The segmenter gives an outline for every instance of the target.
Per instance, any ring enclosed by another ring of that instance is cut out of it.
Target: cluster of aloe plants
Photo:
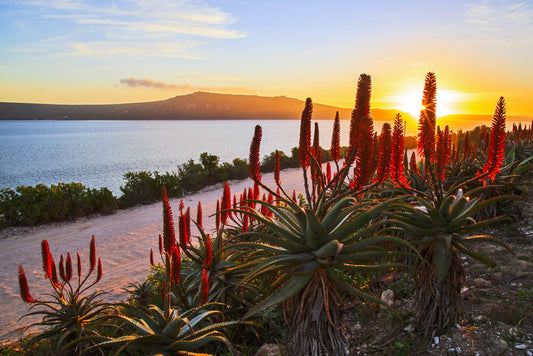
[[[392,124],[385,123],[379,136],[375,131],[370,112],[371,78],[365,74],[360,76],[350,124],[349,144],[341,158],[339,115],[335,116],[328,164],[324,165],[317,123],[312,125],[312,101],[308,98],[301,116],[299,145],[297,155],[304,182],[300,196],[284,189],[280,173],[280,152],[271,155],[275,186],[263,184],[259,153],[262,136],[262,127],[256,126],[251,144],[248,166],[254,185],[239,194],[231,194],[229,185],[225,183],[222,197],[217,203],[215,228],[210,232],[203,227],[202,208],[198,203],[196,219],[191,219],[191,210],[180,203],[178,220],[174,222],[171,206],[163,187],[163,233],[159,237],[160,264],[154,260],[154,251],[150,251],[150,262],[156,277],[137,285],[130,285],[131,302],[111,305],[100,302],[89,314],[88,319],[101,320],[111,308],[110,330],[85,329],[66,340],[56,340],[63,349],[76,345],[115,352],[173,354],[218,353],[220,345],[235,353],[234,343],[251,342],[241,335],[257,336],[257,324],[267,325],[270,310],[279,306],[288,325],[284,341],[292,353],[310,355],[338,355],[347,353],[350,345],[344,333],[342,310],[350,297],[390,307],[359,283],[361,275],[371,280],[381,274],[403,269],[412,270],[416,287],[416,315],[421,335],[429,337],[455,324],[461,311],[460,289],[466,277],[459,254],[465,254],[490,266],[496,263],[474,248],[472,242],[483,241],[507,246],[493,237],[478,232],[486,226],[506,219],[494,206],[521,193],[527,183],[533,128],[516,127],[510,134],[505,132],[505,102],[501,97],[496,107],[492,127],[468,134],[456,134],[436,126],[436,79],[434,73],[427,73],[419,122],[418,153],[408,157],[404,149],[405,125],[399,113]],[[70,286],[71,262],[68,254],[62,285],[54,281],[49,254],[43,252],[46,273],[56,294]],[[30,297],[21,267],[21,292],[24,300],[44,307],[49,306]],[[43,312],[35,311],[45,316],[41,325],[53,326],[52,319]],[[53,328],[37,337],[50,337],[60,329]],[[73,290],[81,295],[86,278]],[[91,248],[91,262],[94,258],[94,239]]]
[[[26,302],[31,304],[30,310],[24,317],[36,315],[43,318],[27,327],[44,327],[44,331],[30,338],[27,344],[28,347],[42,340],[50,340],[53,353],[75,352],[79,353],[89,347],[93,341],[93,336],[98,336],[101,327],[112,306],[102,300],[103,292],[98,290],[91,293],[90,289],[100,281],[102,276],[102,267],[100,257],[96,263],[95,239],[93,235],[90,243],[89,266],[86,275],[82,277],[82,265],[79,253],[76,253],[77,263],[77,274],[73,276],[73,263],[70,253],[60,257],[58,269],[50,250],[47,240],[43,240],[41,244],[43,269],[45,277],[50,283],[52,291],[44,295],[44,299],[34,299],[29,292],[27,279],[22,266],[19,266],[19,282],[22,299]],[[88,279],[96,269],[96,276],[94,280]]]

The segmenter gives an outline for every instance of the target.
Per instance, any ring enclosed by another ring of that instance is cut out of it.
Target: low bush
[[[7,226],[27,226],[69,220],[95,213],[109,213],[117,209],[117,200],[108,188],[90,189],[79,183],[71,183],[59,183],[49,187],[43,184],[39,184],[35,186],[20,186],[15,189],[7,188],[0,190],[0,227]]]

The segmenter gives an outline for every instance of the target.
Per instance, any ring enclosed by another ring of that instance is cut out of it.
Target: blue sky
[[[309,95],[315,102],[346,107],[353,106],[355,83],[359,73],[369,73],[373,79],[373,106],[388,108],[406,108],[415,104],[401,101],[416,101],[426,72],[435,71],[442,96],[441,107],[446,112],[491,113],[499,96],[506,96],[510,113],[533,114],[533,2],[520,0],[450,1],[243,1],[239,0],[199,1],[138,1],[0,0],[0,101],[90,104],[159,100],[200,90],[237,94],[282,95],[304,99]]]

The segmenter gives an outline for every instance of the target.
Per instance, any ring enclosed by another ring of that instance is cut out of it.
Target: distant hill
[[[103,105],[59,105],[15,103],[0,103],[0,120],[145,120],[223,120],[227,119],[240,120],[275,120],[300,119],[305,102],[297,99],[282,96],[276,97],[269,97],[250,95],[237,95],[196,92],[192,94],[179,96],[161,101],[125,104]],[[333,120],[338,110],[341,119],[350,119],[352,109],[336,107],[313,103],[313,118],[318,120],[325,119]],[[371,109],[374,120],[393,122],[397,110]]]

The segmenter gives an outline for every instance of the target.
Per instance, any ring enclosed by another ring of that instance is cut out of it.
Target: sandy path
[[[49,292],[49,283],[43,279],[40,244],[43,239],[47,239],[57,265],[60,254],[80,252],[83,268],[87,270],[89,246],[91,235],[95,235],[97,256],[102,260],[103,276],[98,285],[100,289],[110,292],[110,300],[124,299],[126,295],[122,289],[130,282],[143,281],[149,271],[149,252],[152,247],[157,252],[158,236],[162,231],[162,206],[160,202],[152,205],[143,206],[119,211],[111,215],[80,219],[75,222],[55,224],[30,228],[17,228],[0,231],[0,341],[18,339],[22,327],[36,320],[28,318],[18,321],[18,318],[28,310],[28,305],[22,301],[19,294],[18,277],[17,273],[19,263],[23,266],[27,276],[31,295],[38,299],[40,294]],[[207,230],[214,228],[214,218],[206,218],[215,212],[216,202],[222,195],[222,186],[219,185],[183,198],[185,207],[191,207],[191,217],[195,218],[198,201],[202,202],[204,226]],[[281,172],[281,180],[284,188],[288,193],[295,189],[299,194],[303,188],[301,169],[289,169]],[[248,179],[230,184],[232,194],[239,193],[244,189],[252,186],[252,181]],[[267,186],[274,187],[273,174],[264,174],[263,181]],[[175,217],[177,215],[179,199],[173,199],[170,201]]]

